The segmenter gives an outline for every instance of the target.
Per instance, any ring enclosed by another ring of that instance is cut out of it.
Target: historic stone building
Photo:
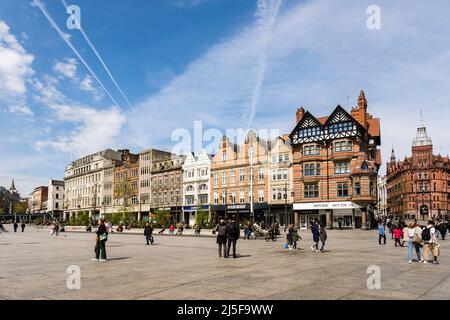
[[[182,209],[183,204],[182,191],[182,166],[186,156],[181,156],[172,154],[170,159],[161,159],[153,162],[151,173],[151,190],[152,194],[151,201],[151,210],[152,214],[157,211],[161,211],[170,213],[173,224],[183,222],[188,224],[190,221],[185,221]]]
[[[387,189],[389,213],[395,216],[407,216],[425,220],[431,217],[442,217],[450,214],[450,162],[448,156],[444,157],[440,155],[433,155],[433,146],[431,138],[427,134],[426,126],[422,123],[418,127],[416,136],[412,145],[412,157],[407,157],[402,161],[397,161],[394,150],[392,150],[391,158],[387,166]]]
[[[125,149],[126,150],[118,150],[121,156],[121,160],[115,162],[113,173],[113,204],[115,212],[133,213],[139,222],[141,219],[141,212],[139,208],[139,155],[137,154],[130,153],[130,151]]]
[[[375,223],[374,218],[374,209],[376,205],[377,196],[376,192],[378,172],[381,162],[381,155],[379,147],[381,143],[380,130],[380,120],[371,116],[367,111],[367,101],[362,90],[358,100],[358,105],[349,112],[338,105],[329,116],[317,118],[303,108],[298,109],[296,115],[296,125],[290,136],[291,143],[293,148],[293,172],[294,202],[293,206],[295,221],[302,228],[308,228],[310,219],[316,218],[323,222],[329,228],[337,227],[340,220],[343,227],[352,228],[369,227],[369,222]]]
[[[38,186],[40,187],[36,187],[30,195],[28,206],[29,204],[30,213],[36,215],[45,214],[47,213],[48,205],[48,193],[49,191],[48,186]]]
[[[239,146],[230,142],[228,138],[224,136],[214,157],[211,169],[211,191],[210,196],[212,203],[212,210],[213,214],[217,220],[221,218],[233,218],[240,222],[244,223],[256,221],[263,221],[268,211],[268,170],[267,159],[269,147],[267,141],[261,138],[251,129],[246,136],[244,144]]]
[[[204,150],[202,150],[197,156],[192,153],[188,154],[182,167],[183,173],[183,205],[184,221],[188,221],[191,226],[195,225],[197,221],[197,216],[198,212],[208,212],[209,215],[210,207],[209,195],[210,191],[210,173],[212,161],[212,157]]]
[[[386,217],[388,213],[387,194],[387,179],[388,178],[379,176],[378,179],[378,187],[377,194],[378,192],[377,201],[377,213],[380,218],[382,217]]]
[[[279,137],[271,143],[268,159],[268,188],[269,194],[268,201],[269,207],[266,222],[270,224],[276,221],[282,225],[289,223],[293,223],[292,209],[293,199],[293,165],[292,150],[290,146],[290,141],[288,135]]]
[[[139,190],[140,194],[139,199],[139,209],[142,213],[143,219],[147,219],[149,217],[151,209],[152,191],[152,186],[151,182],[152,172],[153,163],[163,160],[167,160],[171,159],[172,155],[170,152],[154,149],[147,149],[139,153]]]
[[[48,185],[48,194],[47,207],[47,211],[52,217],[57,218],[62,218],[64,207],[64,181],[60,180],[56,180],[50,179]]]
[[[68,219],[79,212],[88,212],[91,219],[99,219],[101,214],[105,215],[112,212],[113,184],[113,173],[115,165],[122,160],[121,153],[111,149],[107,149],[77,160],[71,163],[66,167],[64,181],[65,181],[64,212],[64,218]]]

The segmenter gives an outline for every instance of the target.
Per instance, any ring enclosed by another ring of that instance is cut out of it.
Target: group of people
[[[14,230],[14,232],[17,232],[19,226],[17,222],[14,222],[13,226]],[[24,232],[26,226],[25,222],[22,222],[21,225],[21,231]]]
[[[447,222],[438,220],[436,224],[433,220],[428,221],[427,226],[422,226],[414,219],[407,224],[403,221],[399,221],[399,223],[389,225],[390,220],[386,224],[391,231],[395,241],[394,244],[395,247],[403,247],[406,242],[408,248],[407,255],[407,260],[410,265],[413,260],[413,249],[415,250],[416,256],[418,262],[426,264],[430,261],[435,264],[438,264],[438,257],[440,254],[440,246],[438,242],[438,235],[439,233],[444,241],[447,230]],[[379,221],[378,228],[379,237],[378,238],[379,245],[386,245],[385,225],[383,221]]]
[[[313,221],[310,221],[310,227],[313,239],[313,246],[312,244],[311,249],[312,251],[321,252],[325,252],[325,246],[327,239],[327,233],[325,224],[322,222],[319,223],[318,219],[314,219]],[[319,241],[321,242],[321,246],[319,250],[319,247]]]
[[[230,255],[231,246],[232,248],[233,258],[237,258],[236,251],[237,240],[239,239],[240,235],[240,229],[238,224],[233,220],[226,222],[223,218],[213,231],[213,234],[217,234],[216,241],[218,245],[218,252],[220,257],[228,258]]]

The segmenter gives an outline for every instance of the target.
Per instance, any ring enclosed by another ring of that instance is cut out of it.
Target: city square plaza
[[[387,246],[379,246],[377,231],[349,230],[329,230],[325,253],[311,251],[312,238],[309,230],[302,230],[298,250],[284,250],[285,236],[283,232],[276,242],[260,240],[238,240],[238,258],[219,258],[215,238],[205,229],[200,237],[185,235],[181,236],[155,235],[155,244],[146,246],[143,234],[110,234],[107,244],[108,262],[90,261],[94,256],[95,234],[80,232],[61,233],[58,237],[51,237],[48,230],[27,226],[24,233],[13,233],[11,225],[6,225],[8,232],[0,232],[0,299],[56,299],[60,300],[97,299],[202,299],[225,300],[258,299],[408,299],[450,299],[450,240],[440,241],[441,253],[438,265],[414,262],[410,265],[407,261],[407,248],[395,247],[388,233]],[[80,271],[80,289],[68,289],[69,266],[78,266]],[[367,283],[377,266],[380,271],[380,289],[369,289]]]

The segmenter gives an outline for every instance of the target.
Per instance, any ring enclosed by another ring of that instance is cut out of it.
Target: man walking
[[[21,226],[21,230],[23,233],[26,226],[24,222],[22,222]]]
[[[380,221],[379,221],[378,225],[379,241],[379,245],[382,245],[381,240],[382,238],[384,241],[384,245],[386,245],[386,241],[385,228],[384,224]]]
[[[239,226],[235,223],[236,222],[232,219],[227,226],[226,230],[226,234],[228,242],[227,251],[227,256],[231,255],[230,254],[231,244],[233,247],[233,258],[237,258],[236,253],[236,245],[240,235],[240,231]]]
[[[99,226],[96,233],[96,241],[95,252],[96,258],[91,261],[96,261],[105,262],[107,257],[106,256],[106,248],[107,234],[108,236],[107,230],[105,224],[105,219],[103,218],[99,220]]]
[[[153,225],[152,227],[151,223],[147,222],[145,227],[144,230],[144,234],[146,238],[146,245],[153,244],[154,240],[152,235],[153,231]]]
[[[311,231],[313,236],[313,242],[314,242],[311,248],[312,251],[316,250],[316,252],[319,252],[318,243],[319,243],[320,235],[318,224],[318,220],[316,218],[313,223],[312,221],[311,227]]]
[[[223,253],[223,257],[226,258],[228,257],[227,252],[227,237],[226,233],[227,229],[227,225],[223,219],[221,219],[219,225],[214,229],[217,234],[216,244],[217,242],[218,246],[219,257],[222,257],[222,251]]]
[[[14,222],[13,229],[14,227],[14,232],[17,232],[18,226],[17,222]]]

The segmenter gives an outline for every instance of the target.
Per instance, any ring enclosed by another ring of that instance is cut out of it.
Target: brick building
[[[211,169],[211,186],[210,201],[212,202],[211,209],[217,219],[224,218],[233,218],[240,222],[244,223],[252,221],[262,221],[268,211],[268,172],[267,159],[269,146],[267,142],[256,135],[254,131],[250,130],[246,136],[244,144],[238,145],[231,143],[228,138],[224,136],[214,157]]]
[[[402,161],[397,161],[394,150],[392,150],[391,158],[387,166],[387,184],[388,206],[389,214],[396,216],[401,215],[405,215],[411,218],[427,219],[431,217],[437,217],[448,216],[450,212],[450,162],[448,156],[444,157],[440,155],[433,155],[433,146],[431,138],[427,134],[426,126],[422,123],[418,127],[416,136],[412,145],[412,157],[407,157]]]
[[[131,212],[135,214],[135,218],[139,221],[141,220],[141,212],[139,206],[139,155],[131,153],[129,150],[118,150],[122,159],[116,162],[113,171],[113,205],[116,212]]]
[[[151,190],[152,194],[151,199],[151,210],[152,214],[158,211],[170,212],[172,223],[177,223],[184,222],[188,224],[189,220],[186,221],[182,210],[183,203],[182,184],[182,166],[186,157],[172,154],[170,159],[165,158],[153,161],[151,172]]]
[[[310,219],[316,218],[323,222],[329,228],[337,227],[340,221],[344,227],[351,228],[368,227],[367,221],[374,223],[374,211],[377,201],[377,193],[376,189],[378,172],[381,162],[381,155],[379,147],[381,143],[380,130],[380,120],[367,113],[367,101],[362,90],[358,100],[358,106],[352,109],[350,113],[338,105],[329,116],[317,118],[303,108],[298,109],[296,115],[296,125],[290,136],[293,152],[294,221],[302,228],[308,228]]]

